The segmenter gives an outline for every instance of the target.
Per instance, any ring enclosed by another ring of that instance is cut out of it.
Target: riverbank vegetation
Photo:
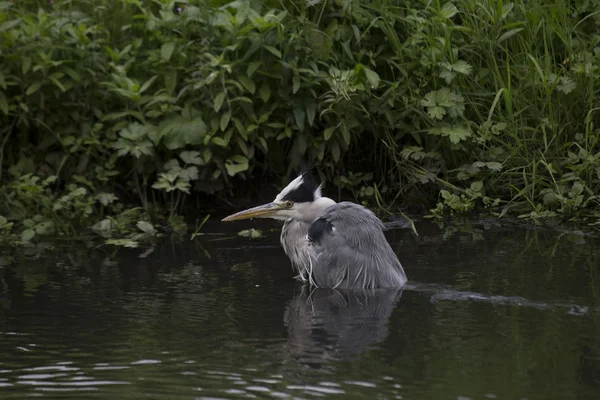
[[[0,2],[0,239],[11,242],[28,242],[42,236],[75,236],[87,228],[114,244],[133,244],[168,231],[184,229],[184,211],[203,216],[216,205],[231,204],[232,199],[244,197],[253,185],[257,194],[272,182],[281,185],[305,164],[327,182],[329,191],[391,213],[409,209],[438,217],[484,210],[497,216],[512,215],[537,221],[552,217],[595,223],[600,220],[600,155],[598,106],[600,82],[600,1],[447,1],[258,0],[177,2],[166,0],[22,0]]]

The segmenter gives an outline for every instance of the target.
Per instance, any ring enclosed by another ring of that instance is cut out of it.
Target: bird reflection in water
[[[387,339],[389,318],[402,294],[402,288],[391,288],[364,290],[343,290],[303,286],[301,291],[295,295],[286,308],[284,315],[284,322],[288,331],[288,337],[286,345],[288,356],[303,364],[318,367],[330,361],[348,358],[359,354]]]

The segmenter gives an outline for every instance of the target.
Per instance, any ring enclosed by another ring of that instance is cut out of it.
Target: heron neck
[[[300,221],[310,224],[325,210],[336,203],[335,201],[329,198],[325,197],[319,197],[312,202],[304,204],[302,210],[299,214],[300,218],[296,218]]]

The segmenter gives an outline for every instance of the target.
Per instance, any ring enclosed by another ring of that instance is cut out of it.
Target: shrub
[[[30,1],[0,2],[0,146],[1,213],[20,233],[32,228],[25,221],[38,214],[43,221],[53,221],[52,234],[69,234],[141,205],[144,221],[165,216],[174,225],[177,213],[193,192],[205,199],[229,191],[233,184],[264,171],[275,177],[295,173],[304,163],[362,203],[390,208],[418,203],[430,209],[441,196],[433,215],[487,208],[500,215],[511,213],[535,219],[550,215],[597,217],[600,174],[596,104],[598,48],[596,1],[574,6],[566,1],[501,2],[465,0],[446,2],[373,0],[369,1],[197,1],[193,2],[117,0]],[[35,180],[34,189],[22,191],[23,179]]]

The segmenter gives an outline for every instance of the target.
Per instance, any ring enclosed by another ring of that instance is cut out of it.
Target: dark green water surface
[[[252,222],[231,224],[209,223],[204,231],[225,233],[180,243],[167,240],[150,252],[145,249],[93,249],[72,245],[41,253],[34,251],[6,251],[0,259],[0,399],[45,398],[159,399],[320,398],[411,399],[600,399],[600,256],[598,239],[554,230],[479,223],[458,231],[423,222],[418,224],[419,236],[403,228],[387,234],[412,283],[402,291],[354,292],[312,291],[295,281],[288,260],[279,245],[279,231],[267,232],[262,240],[241,239],[234,233],[248,227],[279,228],[280,224]]]

